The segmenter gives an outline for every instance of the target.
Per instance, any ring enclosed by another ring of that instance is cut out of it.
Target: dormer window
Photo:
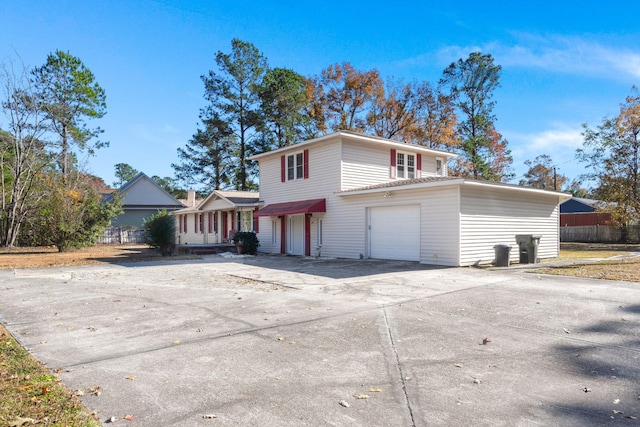
[[[401,152],[396,152],[396,163],[397,179],[411,179],[415,178],[415,155]]]

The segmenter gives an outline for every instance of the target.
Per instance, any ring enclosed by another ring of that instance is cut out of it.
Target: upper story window
[[[416,177],[415,172],[416,159],[414,154],[405,153],[401,152],[396,152],[396,175],[398,179],[412,179]]]
[[[307,179],[309,175],[308,158],[309,160],[309,150],[305,150],[303,151],[288,155],[281,156],[281,182],[298,180],[299,179]]]
[[[303,179],[303,167],[304,161],[302,152],[287,156],[287,180]]]
[[[445,169],[444,162],[443,158],[437,157],[436,160],[436,176],[444,176],[445,174]]]

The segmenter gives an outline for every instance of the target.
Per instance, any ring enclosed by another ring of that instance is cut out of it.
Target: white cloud
[[[516,43],[510,45],[499,41],[489,42],[479,46],[450,46],[440,49],[436,55],[440,63],[447,64],[458,59],[467,57],[470,52],[479,51],[492,54],[498,63],[504,67],[519,67],[543,69],[552,72],[580,75],[588,75],[605,76],[612,79],[629,78],[640,78],[640,53],[631,49],[606,45],[580,37],[553,35],[544,37],[527,34],[518,34]]]

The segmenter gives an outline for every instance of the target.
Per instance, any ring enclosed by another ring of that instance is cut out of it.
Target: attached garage
[[[401,260],[420,261],[420,205],[404,205],[402,206],[385,206],[368,208],[368,250],[370,258],[378,259]]]

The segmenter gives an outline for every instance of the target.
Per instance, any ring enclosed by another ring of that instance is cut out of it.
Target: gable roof
[[[214,190],[196,206],[184,208],[176,212],[177,214],[184,213],[202,211],[209,202],[216,199],[220,199],[223,200],[233,207],[244,207],[259,206],[261,203],[259,199],[259,193],[250,191],[236,191]]]
[[[342,139],[342,138],[371,144],[387,146],[391,148],[404,149],[409,148],[417,152],[433,154],[444,157],[452,158],[458,155],[444,151],[428,148],[420,145],[407,143],[376,136],[350,131],[341,130],[336,132],[301,142],[274,150],[261,153],[249,157],[250,160],[258,160],[264,157],[278,154],[299,149],[313,144],[317,144],[334,140]]]
[[[185,206],[145,174],[140,171],[136,176],[122,186],[115,192],[107,195],[103,199],[104,202],[112,202],[115,193],[122,195],[123,199],[123,209],[179,209]]]

